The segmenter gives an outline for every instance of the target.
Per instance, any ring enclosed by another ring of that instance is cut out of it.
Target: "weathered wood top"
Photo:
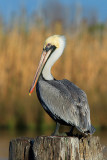
[[[27,138],[23,137],[15,139],[10,141],[9,152],[9,160],[104,160],[103,154],[102,149],[103,151],[103,147],[101,146],[99,137],[92,137],[94,136],[79,139],[76,137],[49,136],[39,136],[34,139]]]

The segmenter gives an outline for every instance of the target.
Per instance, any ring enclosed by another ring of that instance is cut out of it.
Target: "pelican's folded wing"
[[[71,82],[68,82],[70,81],[63,79],[65,80],[57,80],[43,81],[39,81],[39,87],[40,95],[41,99],[44,104],[41,105],[44,105],[45,103],[45,110],[48,110],[48,114],[49,112],[54,115],[54,119],[60,119],[67,123],[75,126],[82,131],[86,131],[89,130],[90,126],[90,112],[88,103],[86,95],[84,91],[83,91]]]

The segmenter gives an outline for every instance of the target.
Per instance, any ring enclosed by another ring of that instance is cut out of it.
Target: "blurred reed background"
[[[52,69],[53,76],[57,79],[61,79],[65,78],[68,79],[77,85],[87,93],[89,103],[91,111],[91,119],[92,123],[96,128],[98,130],[103,129],[107,129],[107,23],[99,23],[97,20],[97,16],[95,12],[91,12],[84,18],[83,16],[81,19],[81,14],[82,10],[80,6],[71,6],[68,8],[58,1],[52,2],[48,3],[43,5],[43,6],[29,16],[28,15],[25,7],[21,7],[19,14],[13,13],[11,17],[9,22],[5,23],[1,14],[0,19],[0,130],[12,130],[16,131],[23,130],[30,130],[35,131],[38,135],[46,133],[49,134],[52,130],[54,126],[54,122],[44,111],[39,103],[35,91],[31,97],[28,95],[34,76],[42,51],[44,40],[49,36],[55,34],[62,34],[66,36],[66,40],[67,44],[63,55],[55,64]]]

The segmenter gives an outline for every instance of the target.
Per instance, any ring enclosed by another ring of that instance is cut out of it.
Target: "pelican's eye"
[[[49,42],[44,49],[45,50],[48,52],[51,48],[52,46]]]
[[[51,45],[50,43],[49,43],[45,46],[49,48]]]

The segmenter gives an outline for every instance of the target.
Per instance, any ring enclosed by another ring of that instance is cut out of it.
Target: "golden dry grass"
[[[23,33],[19,32],[15,27],[14,29],[7,33],[8,34],[3,34],[1,29],[0,40],[0,124],[3,125],[8,124],[12,125],[16,125],[17,121],[21,118],[22,122],[23,120],[25,124],[31,123],[33,124],[37,122],[38,118],[38,113],[42,111],[38,102],[35,93],[30,98],[28,95],[29,87],[31,86],[33,79],[42,51],[43,43],[46,37],[55,33],[60,33],[60,31],[49,32],[43,29],[40,30],[36,28],[32,28],[28,33]],[[57,61],[52,70],[53,75],[57,79],[61,79],[65,78],[70,80],[83,89],[87,93],[90,106],[91,110],[91,119],[95,125],[102,125],[107,126],[106,122],[107,106],[107,83],[106,85],[107,79],[107,31],[105,30],[101,38],[99,34],[95,35],[89,34],[88,30],[79,35],[71,36],[66,32],[65,35],[67,39],[67,44],[63,56]],[[48,124],[49,117],[45,114],[43,117]],[[17,118],[19,115],[19,119]]]

